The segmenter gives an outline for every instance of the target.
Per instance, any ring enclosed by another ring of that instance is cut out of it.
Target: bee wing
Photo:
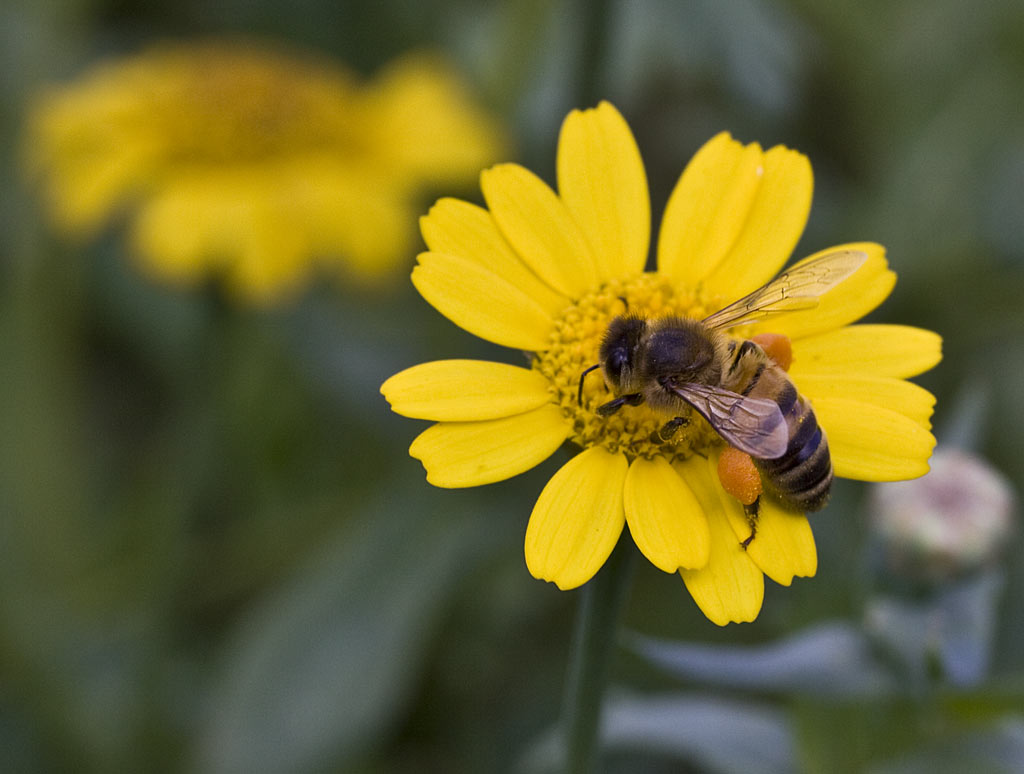
[[[819,297],[854,273],[867,259],[867,254],[859,250],[840,249],[798,264],[755,291],[704,319],[703,324],[713,329],[750,323],[774,314],[816,307]]]
[[[788,429],[778,404],[771,400],[747,397],[718,387],[694,383],[664,385],[670,390],[685,401],[701,414],[724,440],[732,446],[756,458],[773,459],[782,455],[786,450],[788,443]]]

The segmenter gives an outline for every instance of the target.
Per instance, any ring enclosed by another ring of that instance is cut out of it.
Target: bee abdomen
[[[811,406],[801,395],[796,397],[784,413],[791,435],[784,455],[774,459],[756,459],[755,463],[770,491],[786,504],[803,511],[817,511],[824,507],[829,497],[833,474],[827,440],[817,421]]]

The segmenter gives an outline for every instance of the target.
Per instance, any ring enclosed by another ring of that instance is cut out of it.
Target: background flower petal
[[[586,239],[565,205],[552,189],[532,172],[517,164],[500,164],[481,173],[481,186],[489,209],[505,238],[528,266],[551,286],[568,296],[577,297],[598,284],[600,276]]]
[[[307,277],[310,271],[308,256],[309,244],[305,234],[289,225],[280,210],[276,193],[256,175],[228,172],[214,176],[183,176],[152,196],[141,207],[131,229],[133,256],[148,273],[164,281],[184,285],[193,284],[209,273],[223,273],[231,290],[247,301],[267,303],[293,292]]]
[[[696,496],[707,517],[710,536],[710,549],[708,563],[702,569],[681,569],[680,573],[690,593],[700,609],[715,624],[723,626],[731,622],[747,622],[756,619],[763,601],[764,587],[763,573],[743,549],[728,521],[719,491],[720,487],[706,459],[694,457],[684,463],[677,463],[675,467]]]
[[[595,109],[571,111],[563,123],[558,144],[557,173],[559,195],[585,235],[591,247],[601,280],[640,273],[645,268],[649,244],[651,216],[647,180],[640,153],[630,129],[618,110],[607,102],[601,102]]]
[[[930,420],[936,400],[932,394],[920,386],[910,382],[892,377],[865,375],[845,375],[799,375],[793,378],[798,390],[813,402],[823,398],[837,398],[867,403],[903,414],[926,429],[931,428]]]
[[[567,305],[568,299],[544,282],[526,266],[505,239],[488,211],[474,204],[453,198],[442,198],[419,220],[423,237],[430,250],[469,259],[498,275],[533,299],[551,314],[555,314]]]
[[[439,55],[417,52],[396,59],[380,70],[372,82],[363,91],[359,105],[365,125],[372,128],[361,140],[366,151],[375,154],[380,163],[394,168],[395,173],[438,184],[458,184],[474,174],[482,167],[502,157],[505,143],[499,123],[475,104],[458,72]]]
[[[537,408],[549,402],[548,380],[536,371],[507,364],[487,361],[455,359],[424,363],[401,371],[384,382],[380,390],[391,405],[393,411],[404,416],[428,420],[463,422],[507,417]]]
[[[241,242],[234,260],[226,271],[225,281],[228,289],[251,303],[273,303],[296,291],[298,287],[310,275],[310,265],[308,259],[308,243],[304,236],[285,227],[280,221],[275,223],[269,218],[254,223],[252,229]]]
[[[551,315],[531,297],[498,275],[465,258],[439,253],[423,253],[418,256],[419,263],[412,272],[413,283],[424,299],[445,316],[467,331],[486,340],[506,346],[533,351],[544,350],[548,345],[548,336],[552,327]]]
[[[626,519],[634,542],[651,563],[666,572],[674,572],[681,568],[700,568],[708,562],[710,535],[704,510],[690,489],[665,458],[659,456],[652,459],[637,458],[631,464],[625,481],[624,500]]]
[[[834,374],[883,376],[905,378],[919,374],[935,366],[942,358],[942,337],[931,331],[910,326],[881,324],[860,324],[801,339],[794,347],[794,358],[790,371],[794,376],[807,374],[824,375]]]
[[[826,432],[836,476],[869,481],[888,481],[917,478],[928,471],[928,460],[935,445],[935,437],[916,421],[890,409],[858,401],[838,398],[822,398],[814,401],[814,409],[819,422]]]
[[[553,582],[563,590],[577,587],[590,580],[603,564],[616,544],[624,526],[623,487],[629,465],[623,455],[610,453],[598,446],[584,450],[568,462],[555,474],[542,491],[530,517],[525,538],[525,553],[527,565],[534,577]]]
[[[394,275],[399,266],[405,266],[409,255],[414,249],[415,233],[412,222],[417,210],[408,191],[394,180],[323,151],[279,163],[265,170],[265,185],[274,192],[276,207],[284,221],[282,228],[300,230],[309,241],[309,254],[319,256],[321,265],[339,269],[346,281],[357,280],[379,282]]]
[[[821,297],[818,306],[809,310],[782,314],[752,326],[752,333],[765,332],[781,333],[795,339],[839,328],[861,318],[873,310],[887,298],[896,282],[896,274],[888,269],[884,248],[879,244],[862,242],[839,245],[816,253],[803,260],[810,260],[841,249],[861,250],[868,255],[867,261],[851,276]]]
[[[56,222],[62,228],[79,237],[92,237],[115,209],[144,188],[147,177],[154,174],[154,168],[160,166],[156,158],[162,149],[156,139],[143,135],[138,137],[117,137],[110,140],[110,146],[100,153],[87,154],[82,157],[56,158],[61,163],[46,172],[50,177],[47,198]]]
[[[479,422],[439,423],[428,428],[413,441],[408,453],[423,462],[429,483],[439,487],[454,488],[470,487],[504,480],[530,469],[551,455],[569,435],[571,429],[557,406],[549,405],[511,417]]]
[[[237,250],[237,239],[227,235],[224,228],[217,229],[217,223],[224,221],[228,211],[234,215],[227,223],[243,222],[246,229],[252,224],[251,203],[233,203],[231,192],[218,190],[200,182],[189,180],[166,186],[164,190],[152,196],[140,209],[131,229],[131,242],[134,255],[149,272],[168,282],[186,284],[197,282],[208,270],[213,261],[211,254],[220,254],[226,249]],[[190,222],[190,229],[181,229],[182,222]]]

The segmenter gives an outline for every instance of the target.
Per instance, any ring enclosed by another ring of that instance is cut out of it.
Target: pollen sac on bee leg
[[[793,359],[791,343],[789,337],[783,334],[769,333],[760,333],[751,337],[752,341],[759,345],[764,352],[784,371],[788,371]]]
[[[726,447],[719,458],[718,467],[718,475],[724,490],[745,506],[751,506],[757,501],[763,490],[761,478],[750,455],[731,447]]]

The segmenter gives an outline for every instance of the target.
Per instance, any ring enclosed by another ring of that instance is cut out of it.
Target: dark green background
[[[9,0],[0,7],[0,670],[0,768],[6,771],[479,772],[544,770],[545,740],[558,716],[577,596],[530,578],[521,555],[524,530],[535,496],[568,452],[509,482],[469,491],[434,490],[406,449],[423,424],[391,415],[377,390],[385,377],[411,364],[444,357],[519,358],[465,334],[426,305],[405,277],[372,294],[320,283],[287,309],[260,311],[231,307],[213,287],[191,294],[153,286],[132,271],[118,222],[88,246],[73,245],[49,230],[34,194],[20,181],[17,158],[25,101],[44,83],[71,78],[105,55],[130,52],[158,39],[241,33],[326,52],[367,74],[409,47],[446,49],[517,140],[512,156],[551,181],[558,126],[568,109],[610,98],[631,122],[646,162],[656,217],[687,158],[714,132],[802,149],[814,163],[817,196],[799,254],[859,238],[883,242],[900,280],[892,297],[871,319],[931,327],[945,337],[945,362],[918,380],[938,396],[937,432],[964,418],[969,442],[1021,487],[1024,477],[1024,4],[1010,0],[603,2],[253,1]],[[1024,568],[1016,534],[995,573],[1006,582],[998,596],[989,676],[965,687],[907,678],[884,695],[823,697],[798,686],[724,685],[720,674],[680,680],[623,650],[615,663],[614,686],[639,702],[621,705],[616,722],[642,716],[646,698],[689,696],[700,702],[652,743],[620,728],[609,768],[622,772],[739,771],[731,758],[671,749],[674,727],[706,732],[730,752],[750,748],[778,771],[1019,771],[1024,740]],[[770,582],[757,623],[720,629],[703,619],[678,579],[638,561],[626,627],[643,635],[709,643],[769,643],[826,619],[858,623],[878,586],[897,586],[871,559],[863,485],[842,482],[828,511],[813,518],[821,562],[818,577],[782,590]],[[764,712],[784,733],[760,737],[740,723],[749,711]],[[454,194],[478,200],[476,187],[430,194]]]

